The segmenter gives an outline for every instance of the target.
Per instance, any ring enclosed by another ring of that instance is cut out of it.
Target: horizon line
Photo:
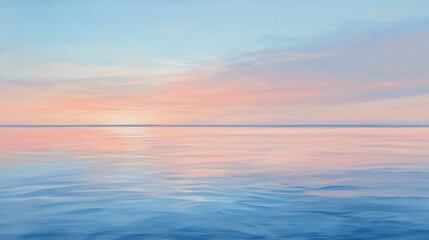
[[[208,128],[221,127],[237,127],[260,128],[318,128],[429,128],[429,124],[0,124],[0,128],[63,128],[96,127],[204,127]]]

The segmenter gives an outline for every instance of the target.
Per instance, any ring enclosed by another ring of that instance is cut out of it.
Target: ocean
[[[118,239],[180,240],[205,239],[284,239],[303,240],[376,239],[429,240],[429,128],[382,126],[371,127],[323,126],[296,127],[230,126],[221,127],[198,126],[104,126],[42,127],[0,127],[0,240],[29,239]]]

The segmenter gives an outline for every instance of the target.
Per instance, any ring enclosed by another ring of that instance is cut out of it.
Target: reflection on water
[[[311,128],[307,129],[276,128],[56,128],[0,129],[0,229],[0,239],[243,239],[429,239],[429,129],[398,128],[394,129]]]

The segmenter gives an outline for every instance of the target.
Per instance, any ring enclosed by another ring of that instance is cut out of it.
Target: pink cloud
[[[387,122],[421,123],[429,122],[428,104],[429,86],[429,70],[423,64],[429,61],[429,35],[424,27],[388,35],[382,39],[353,37],[348,43],[339,43],[332,47],[320,47],[312,51],[293,51],[285,49],[269,49],[246,54],[238,58],[184,73],[155,77],[149,81],[160,81],[156,86],[147,87],[146,80],[131,79],[118,82],[95,80],[57,83],[45,86],[17,85],[3,83],[0,88],[3,93],[0,97],[0,106],[3,110],[0,123],[113,123],[117,119],[134,118],[134,122],[147,123],[348,123]]]

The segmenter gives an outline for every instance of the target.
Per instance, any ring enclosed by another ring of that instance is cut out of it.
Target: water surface
[[[280,128],[265,128],[149,127],[59,128],[0,128],[0,239],[236,239],[429,239],[429,128]]]

